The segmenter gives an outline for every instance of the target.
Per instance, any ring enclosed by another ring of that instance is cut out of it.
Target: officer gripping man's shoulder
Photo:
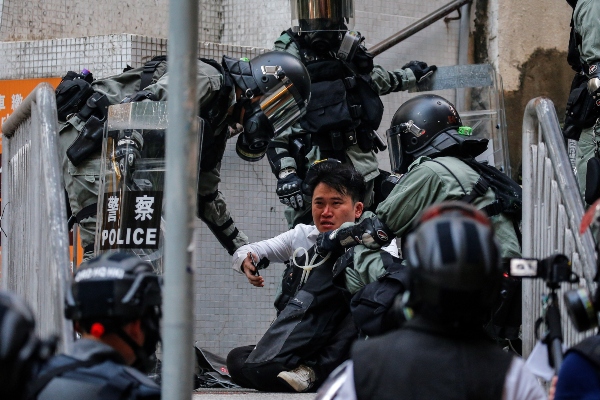
[[[330,11],[330,7],[320,7],[320,0],[311,0],[307,9],[306,2],[293,0],[292,5],[292,29],[284,32],[275,42],[274,49],[285,51],[301,59],[311,76],[312,92],[306,115],[300,121],[284,131],[270,142],[267,155],[277,182],[276,192],[283,204],[287,205],[286,218],[290,228],[299,223],[310,224],[310,197],[303,183],[308,166],[319,159],[334,158],[351,165],[366,178],[368,188],[364,203],[369,208],[378,197],[376,182],[380,174],[375,153],[387,147],[377,132],[383,115],[383,105],[379,97],[389,93],[415,88],[416,82],[429,76],[437,69],[423,62],[413,61],[396,70],[388,71],[373,62],[373,57],[362,45],[364,38],[353,30],[353,1],[345,1],[335,8],[337,14],[314,15],[322,10]]]
[[[470,128],[462,126],[462,121],[454,106],[442,97],[430,94],[415,97],[404,103],[395,113],[388,134],[391,143],[389,151],[393,171],[402,175],[399,179],[397,174],[391,176],[395,181],[389,194],[376,210],[377,219],[364,221],[356,225],[319,235],[317,242],[318,252],[323,254],[329,251],[339,251],[338,248],[359,245],[359,252],[366,252],[365,247],[376,249],[393,237],[404,237],[421,211],[433,204],[449,200],[458,200],[469,203],[482,210],[490,217],[501,246],[501,255],[506,259],[520,256],[519,227],[521,204],[521,187],[496,169],[474,161],[474,157],[484,152],[487,147],[487,139],[480,139],[470,136]],[[518,339],[520,323],[520,282],[508,277],[504,282],[507,295],[495,309],[489,328],[491,335],[499,339]],[[361,286],[368,283],[364,279],[376,275],[377,264],[382,274],[385,270],[381,259],[376,257],[368,263],[356,265],[346,272],[346,284],[351,292],[357,291]],[[370,273],[365,273],[364,268],[370,269]]]
[[[155,352],[157,344],[160,340],[159,325],[161,314],[161,279],[152,272],[152,266],[136,256],[124,253],[107,253],[81,264],[75,276],[65,298],[65,315],[74,322],[76,330],[82,335],[74,344],[72,354],[68,355],[60,354],[49,360],[30,385],[28,398],[41,400],[112,399],[160,399],[160,387],[144,374],[156,365]]]
[[[243,130],[238,138],[237,153],[246,160],[253,161],[260,159],[266,150],[268,140],[302,116],[310,95],[310,81],[308,73],[298,59],[283,52],[269,52],[248,60],[224,56],[220,64],[212,60],[198,60],[197,94],[204,126],[198,193],[197,215],[205,222],[222,245],[230,253],[248,242],[247,237],[237,229],[218,188],[221,164],[227,139]],[[108,105],[133,101],[167,100],[168,75],[165,71],[166,60],[150,61],[155,72],[146,80],[146,72],[153,70],[147,65],[143,69],[131,70],[117,76],[89,83],[90,75],[67,75],[57,90],[57,102],[59,106],[59,118],[64,124],[60,137],[65,183],[71,208],[81,228],[82,243],[89,258],[93,249],[96,224],[96,204],[98,194],[102,133]],[[123,168],[132,167],[144,144],[133,136],[120,139],[124,148],[120,153],[129,162],[120,164]],[[260,108],[275,96],[288,96],[294,100],[277,105],[268,116]]]

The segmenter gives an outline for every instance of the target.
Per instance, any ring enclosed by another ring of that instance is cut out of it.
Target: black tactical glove
[[[378,249],[390,243],[393,238],[393,232],[380,220],[376,217],[366,218],[358,224],[343,228],[339,228],[333,231],[325,232],[318,235],[316,243],[316,250],[318,254],[324,255],[331,251],[335,254],[339,254],[346,248],[361,244],[370,249]]]
[[[410,69],[416,77],[416,81],[419,82],[428,77],[432,74],[437,70],[437,66],[434,65],[428,66],[427,63],[420,61],[411,61],[404,65],[401,69]]]
[[[126,180],[132,181],[132,175],[135,169],[135,163],[136,159],[141,158],[141,151],[143,144],[143,138],[138,132],[131,130],[125,130],[118,140],[115,152],[115,159],[119,166],[121,173]]]
[[[361,45],[357,50],[352,60],[352,62],[356,67],[359,74],[369,74],[373,70],[374,66],[374,56],[371,54]]]
[[[295,172],[291,172],[283,177],[278,179],[276,191],[281,202],[282,203],[296,210],[299,210],[303,208],[304,202],[301,189],[302,187],[302,181]]]

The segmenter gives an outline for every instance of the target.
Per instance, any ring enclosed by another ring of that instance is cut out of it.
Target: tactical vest
[[[337,59],[332,56],[325,58],[316,55],[301,37],[288,30],[287,34],[297,46],[303,63],[308,70],[311,80],[311,99],[307,107],[307,114],[299,121],[302,128],[311,133],[313,143],[319,146],[322,151],[339,151],[357,143],[363,151],[370,151],[373,147],[372,131],[377,130],[381,122],[384,107],[378,95],[370,85],[371,79],[370,74],[358,74],[354,65]]]
[[[341,323],[349,313],[348,305],[340,291],[332,284],[332,267],[334,260],[327,260],[325,263],[313,269],[310,273],[306,282],[300,286],[302,269],[295,266],[287,269],[284,277],[283,288],[284,292],[277,305],[279,312],[277,317],[248,358],[244,367],[244,374],[250,381],[255,380],[260,385],[261,374],[268,370],[273,364],[282,365],[290,369],[296,368],[301,361],[310,359],[320,352],[329,340],[337,331]],[[302,255],[296,259],[300,265],[304,265],[306,256]],[[314,256],[314,245],[309,251],[308,255],[309,259]],[[322,260],[318,256],[317,261]]]
[[[112,400],[129,399],[160,400],[160,387],[140,372],[130,367],[107,360],[97,360],[93,359],[82,361],[63,355],[58,355],[51,360],[43,373],[34,380],[27,399],[50,400]]]
[[[385,400],[405,399],[410,400],[476,399],[501,400],[506,374],[512,361],[512,356],[491,344],[484,339],[463,337],[453,338],[445,335],[438,329],[431,329],[428,322],[420,318],[410,321],[401,329],[381,337],[356,343],[352,351],[355,387],[358,400],[374,399]]]

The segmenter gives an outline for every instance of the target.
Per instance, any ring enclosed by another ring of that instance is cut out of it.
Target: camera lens
[[[581,289],[566,291],[564,294],[564,299],[567,310],[572,323],[580,333],[598,326],[598,320],[596,311],[590,295],[586,289],[580,288]]]

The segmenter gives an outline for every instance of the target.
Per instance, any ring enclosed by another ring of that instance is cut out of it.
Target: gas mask
[[[318,55],[323,56],[335,51],[340,48],[340,44],[342,41],[342,37],[343,33],[338,31],[331,31],[324,30],[320,31],[317,31],[305,33],[305,38],[306,42],[314,52]]]

